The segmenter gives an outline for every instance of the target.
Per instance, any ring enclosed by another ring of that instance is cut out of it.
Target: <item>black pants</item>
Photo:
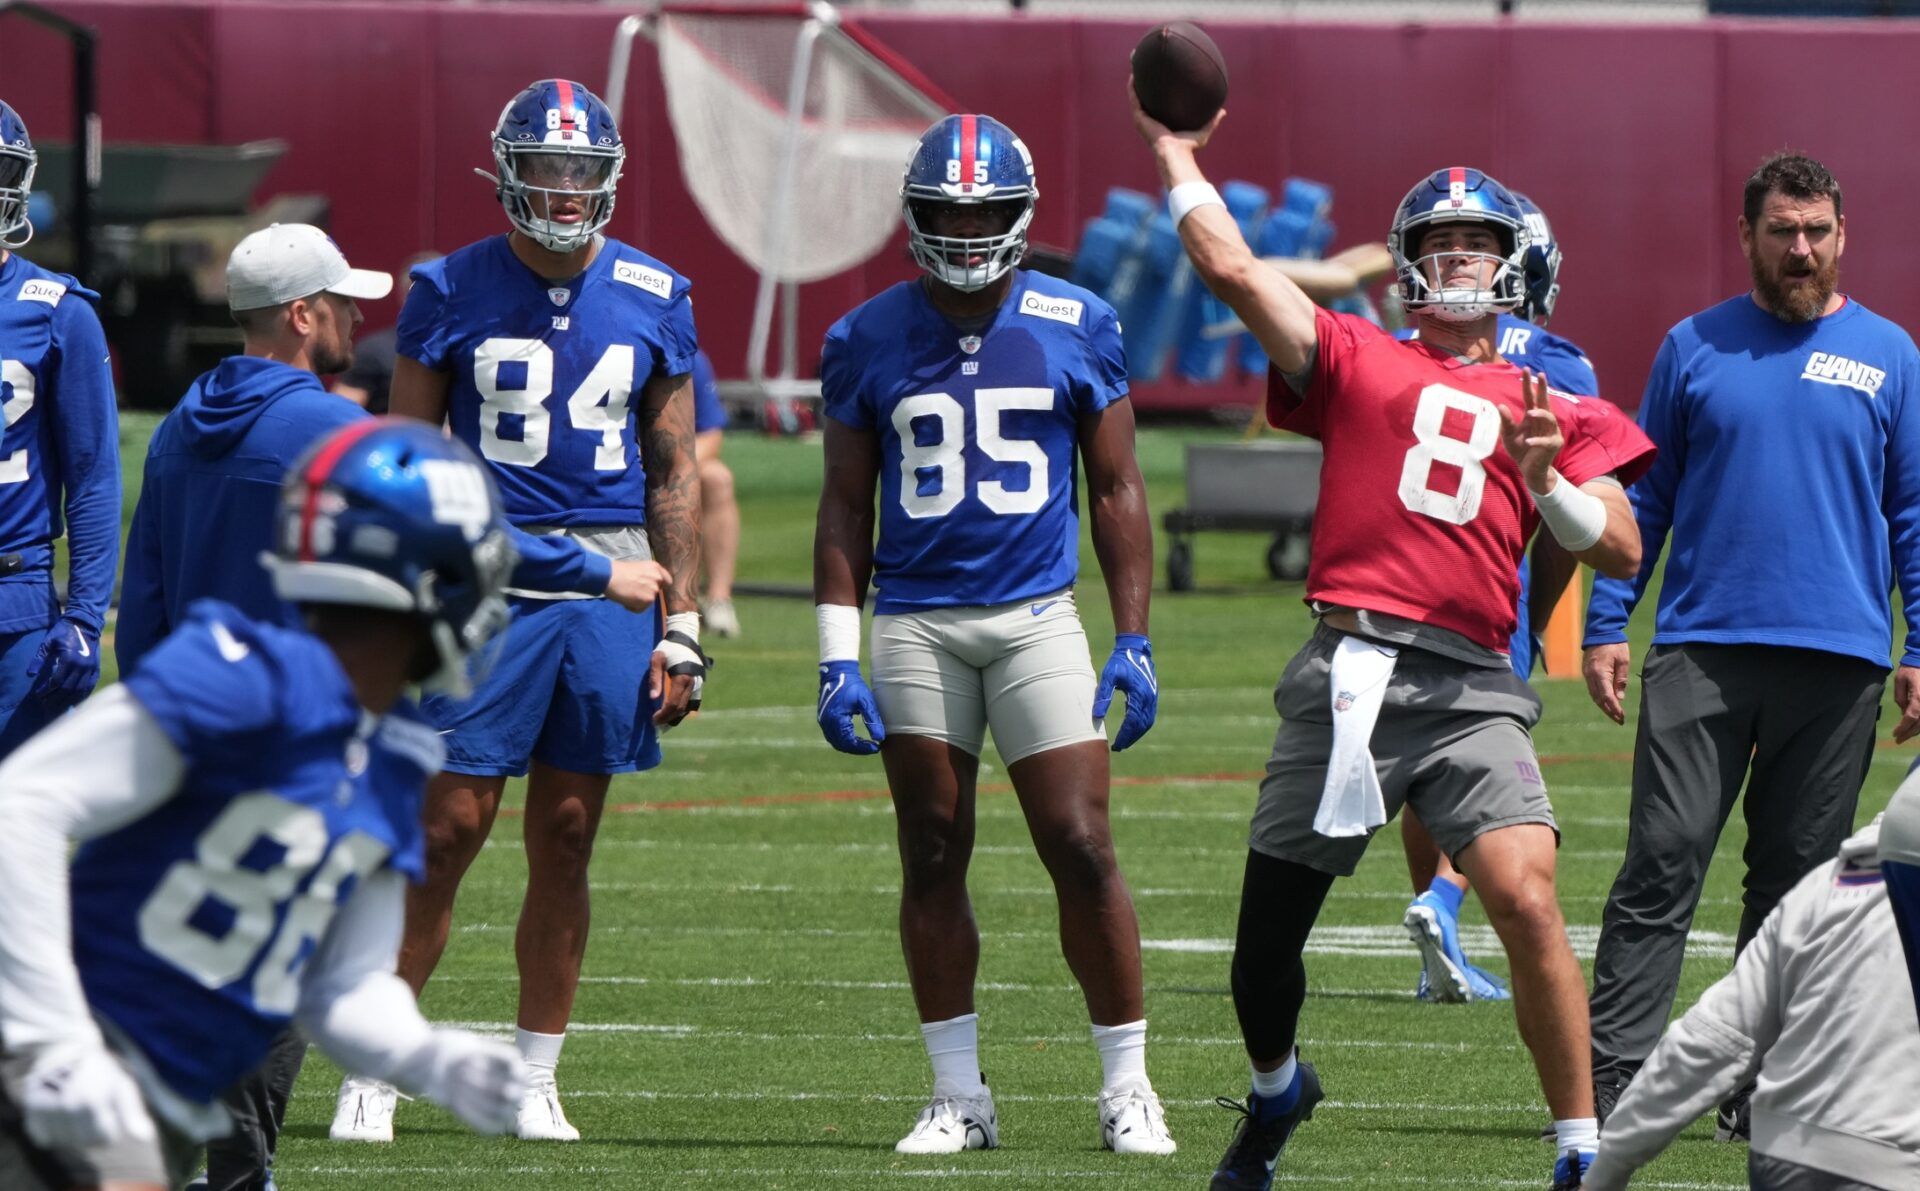
[[[1858,796],[1870,763],[1886,670],[1874,663],[1822,651],[1772,646],[1686,644],[1650,650],[1642,672],[1642,699],[1635,749],[1629,834],[1625,857],[1605,907],[1590,1005],[1595,1078],[1631,1074],[1650,1053],[1668,1022],[1682,967],[1686,940],[1714,847],[1745,781],[1746,871],[1738,946],[1743,948],[1775,905],[1807,871],[1831,859],[1852,830]]]
[[[234,1119],[234,1133],[207,1143],[208,1191],[265,1191],[289,1099],[305,1057],[307,1041],[297,1028],[290,1028],[277,1039],[265,1062],[223,1095],[223,1101]]]

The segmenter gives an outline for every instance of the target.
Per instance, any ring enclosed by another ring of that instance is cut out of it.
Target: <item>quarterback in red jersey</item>
[[[1183,244],[1199,278],[1239,316],[1274,362],[1266,413],[1274,424],[1321,440],[1325,452],[1306,592],[1320,624],[1283,673],[1274,700],[1282,719],[1253,818],[1231,977],[1234,999],[1253,1073],[1243,1121],[1212,1179],[1213,1191],[1269,1187],[1278,1153],[1323,1095],[1316,1071],[1296,1057],[1295,1038],[1305,995],[1304,944],[1335,877],[1352,873],[1373,832],[1408,803],[1478,891],[1510,961],[1516,1019],[1557,1126],[1553,1188],[1576,1188],[1596,1148],[1584,977],[1568,942],[1553,886],[1558,833],[1529,734],[1541,704],[1508,664],[1519,564],[1530,536],[1542,525],[1574,556],[1607,576],[1638,573],[1640,538],[1623,487],[1651,462],[1652,446],[1627,419],[1581,416],[1578,402],[1500,359],[1494,342],[1498,315],[1521,305],[1529,230],[1513,194],[1476,169],[1443,169],[1421,180],[1400,204],[1388,237],[1404,305],[1419,319],[1419,338],[1401,342],[1358,319],[1327,312],[1252,253],[1194,159],[1215,129],[1173,134],[1134,103],[1135,126],[1153,150]]]

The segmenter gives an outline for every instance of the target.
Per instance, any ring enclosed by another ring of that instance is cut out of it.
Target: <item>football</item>
[[[1195,24],[1183,20],[1157,25],[1135,46],[1130,59],[1134,89],[1145,112],[1176,133],[1203,129],[1224,105],[1228,90],[1227,65],[1214,41]]]

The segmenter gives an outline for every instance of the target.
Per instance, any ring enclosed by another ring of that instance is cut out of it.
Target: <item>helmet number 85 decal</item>
[[[1475,518],[1481,506],[1486,477],[1483,461],[1497,448],[1500,436],[1499,408],[1489,400],[1437,383],[1420,391],[1412,427],[1417,442],[1405,455],[1397,493],[1405,507],[1414,512],[1462,526]],[[1446,433],[1445,424],[1449,411],[1470,419],[1465,439]],[[1433,487],[1436,468],[1458,474],[1457,486],[1450,493]]]
[[[951,183],[958,183],[969,180],[961,178],[962,167],[960,160],[949,158],[946,163],[946,182]],[[970,181],[977,185],[983,185],[989,182],[989,166],[985,160],[976,160],[974,164],[974,176]]]

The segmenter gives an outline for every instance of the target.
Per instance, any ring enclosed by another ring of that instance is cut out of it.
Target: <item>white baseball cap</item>
[[[226,270],[229,309],[240,311],[276,306],[324,291],[362,300],[385,298],[394,286],[390,273],[351,268],[336,244],[321,229],[306,224],[275,224],[249,234],[233,249]]]

